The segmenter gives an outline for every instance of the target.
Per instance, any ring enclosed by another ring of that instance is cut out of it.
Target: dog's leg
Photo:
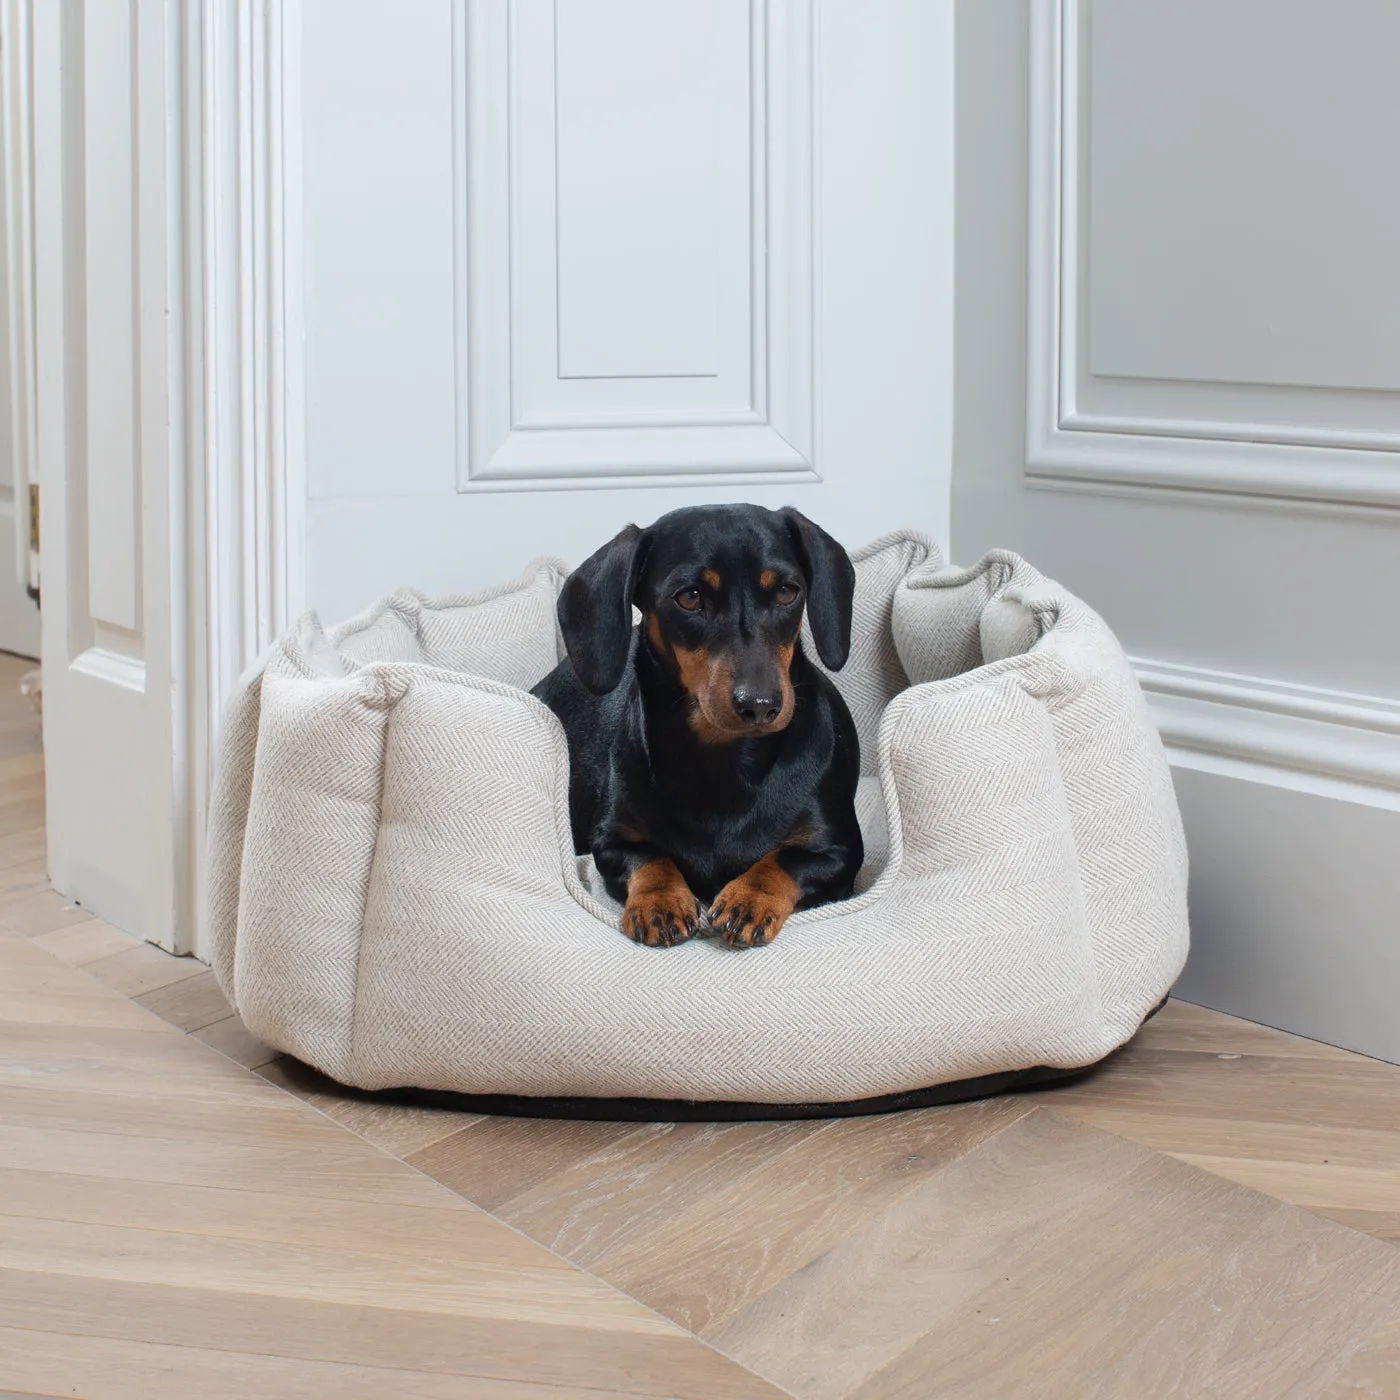
[[[625,905],[621,928],[629,938],[649,946],[670,947],[695,937],[700,931],[700,905],[676,863],[642,840],[627,840],[613,827],[604,839],[595,841],[592,850],[595,864],[610,894]]]
[[[710,907],[709,919],[728,945],[736,947],[760,946],[771,942],[801,900],[801,887],[779,860],[784,851],[775,850],[762,858],[740,876],[728,883],[720,892]]]
[[[769,853],[721,890],[707,913],[711,924],[731,947],[756,947],[771,943],[789,916],[798,909],[848,897],[862,854],[859,846],[832,845],[819,847],[783,846]]]
[[[684,877],[673,861],[666,857],[656,857],[634,868],[627,881],[627,897],[622,923],[624,933],[635,941],[650,946],[671,947],[695,937],[700,929],[700,906]]]

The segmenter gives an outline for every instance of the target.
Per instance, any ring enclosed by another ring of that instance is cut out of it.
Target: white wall
[[[1388,171],[1400,136],[1400,88],[1392,79],[1400,10],[1383,0],[978,0],[958,7],[956,419],[952,538],[959,558],[998,544],[1018,549],[1102,610],[1134,656],[1171,750],[1191,847],[1194,950],[1179,990],[1191,999],[1379,1055],[1400,1060],[1400,967],[1394,919],[1400,889],[1400,659],[1393,604],[1400,591],[1400,197]]]

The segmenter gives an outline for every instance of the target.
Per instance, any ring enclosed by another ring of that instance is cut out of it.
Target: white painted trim
[[[518,401],[520,380],[518,235],[519,175],[512,133],[518,130],[513,69],[519,49],[517,1],[455,0],[452,10],[453,157],[455,210],[454,259],[457,378],[457,476],[459,492],[535,489],[538,482],[580,488],[812,482],[821,479],[816,453],[816,343],[815,67],[819,58],[814,0],[752,0],[753,107],[752,196],[751,412],[601,415],[587,418],[523,412]]]
[[[204,252],[206,527],[211,553],[209,619],[211,702],[220,706],[245,665],[301,612],[304,600],[304,460],[298,443],[289,435],[286,348],[289,333],[284,208],[284,37],[296,0],[204,0],[203,181]]]
[[[1255,423],[1097,415],[1080,412],[1076,400],[1079,362],[1079,203],[1080,27],[1082,0],[1046,0],[1031,7],[1029,92],[1030,114],[1026,480],[1029,486],[1072,484],[1084,489],[1165,488],[1181,493],[1211,493],[1349,507],[1400,507],[1400,435]]]
[[[1400,701],[1134,657],[1133,664],[1173,763],[1337,798],[1400,810]]]
[[[32,69],[32,6],[29,0],[3,0],[0,16],[0,59],[3,64],[3,111],[0,122],[5,152],[6,186],[4,196],[8,322],[5,331],[8,338],[10,378],[7,388],[11,414],[11,483],[14,493],[13,523],[17,579],[21,586],[39,586],[38,567],[30,552],[31,516],[28,485],[37,480],[34,271],[34,223]]]
[[[190,719],[189,754],[197,953],[202,949],[204,834],[223,709],[245,667],[304,610],[306,509],[300,259],[300,210],[295,184],[300,170],[300,0],[201,0],[189,50],[189,249],[196,290],[192,298],[188,413],[195,454],[205,469],[190,479],[191,574],[199,595],[191,614],[195,704]]]
[[[94,646],[79,654],[70,664],[70,670],[139,694],[144,694],[146,690],[146,665],[142,660],[124,655],[99,646]]]

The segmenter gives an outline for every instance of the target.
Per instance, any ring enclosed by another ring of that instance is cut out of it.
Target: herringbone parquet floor
[[[513,1120],[390,1105],[345,1093],[248,1036],[201,965],[137,943],[56,896],[44,878],[42,776],[37,723],[15,693],[20,665],[0,658],[0,1395],[127,1397],[603,1397],[1071,1397],[1400,1395],[1400,1069],[1174,1002],[1108,1067],[1082,1083],[1035,1095],[880,1118],[803,1123],[651,1125]]]

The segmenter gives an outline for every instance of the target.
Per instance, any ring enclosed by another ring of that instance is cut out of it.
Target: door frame
[[[287,257],[289,199],[300,155],[295,110],[284,75],[298,67],[296,7],[281,0],[202,0],[192,10],[186,65],[201,77],[187,111],[191,264],[201,292],[191,302],[200,324],[190,326],[191,359],[202,361],[191,377],[191,421],[200,423],[195,515],[189,535],[201,622],[191,681],[194,699],[189,752],[194,908],[190,911],[191,951],[204,952],[205,831],[224,702],[244,670],[304,611],[306,493],[300,416],[300,324],[296,261]]]
[[[157,554],[163,566],[160,624],[143,635],[145,665],[156,679],[141,700],[170,754],[168,805],[174,843],[150,907],[144,915],[86,896],[92,910],[180,954],[204,950],[204,838],[223,703],[244,668],[301,612],[304,594],[304,494],[291,376],[299,363],[297,337],[288,331],[284,180],[296,146],[289,142],[284,74],[296,7],[277,0],[133,0],[130,38],[141,96],[131,125],[131,165],[160,171],[139,196],[156,201],[140,213],[163,224],[163,247],[136,252],[144,287],[131,330],[140,360],[142,405],[159,405],[165,431],[143,435],[138,471],[159,484],[160,510],[143,496],[141,552]],[[68,240],[82,236],[65,214],[55,232],[62,251],[42,249],[34,220],[56,213],[37,209],[32,141],[58,138],[60,105],[43,94],[59,77],[34,68],[57,59],[59,19],[22,0],[0,0],[7,176],[4,192],[9,250],[11,375],[17,460],[41,477],[52,508],[55,568],[67,562],[68,429],[41,454],[36,426],[42,394],[40,352],[61,377],[76,348],[61,289]],[[64,795],[55,794],[51,760],[49,858],[56,889],[77,898],[84,857],[61,825]],[[67,580],[50,578],[55,604],[48,626],[65,627]],[[28,558],[28,491],[16,495],[17,530]],[[60,728],[46,723],[45,742],[52,758],[65,741]],[[51,27],[37,47],[34,29]]]

